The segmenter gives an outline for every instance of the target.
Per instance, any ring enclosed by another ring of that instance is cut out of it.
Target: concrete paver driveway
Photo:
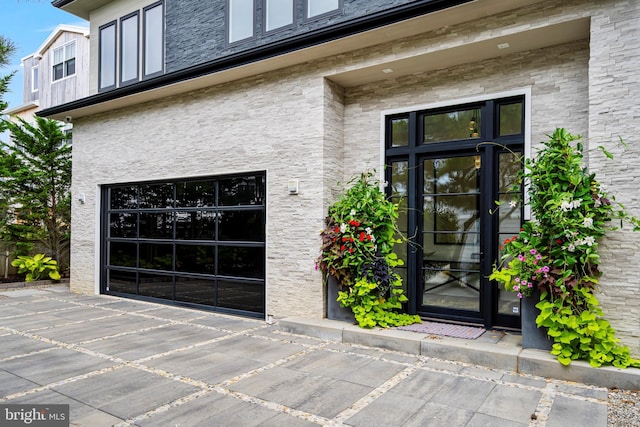
[[[376,426],[607,426],[607,389],[553,380],[397,352],[345,344],[287,333],[261,321],[103,296],[78,296],[61,287],[0,293],[0,403],[69,404],[73,426],[302,426],[327,425]]]

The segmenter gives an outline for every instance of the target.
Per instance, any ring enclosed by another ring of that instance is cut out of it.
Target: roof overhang
[[[34,101],[26,103],[13,108],[5,109],[7,110],[2,111],[2,114],[11,115],[17,114],[26,111],[39,107],[38,103]]]
[[[76,119],[200,89],[268,72],[309,61],[365,48],[416,35],[536,3],[541,0],[452,0],[412,1],[403,7],[365,17],[245,51],[110,91],[100,93],[65,104],[40,111],[38,115],[63,120],[70,118]],[[419,72],[450,67],[457,65],[587,38],[589,34],[589,18],[571,20],[564,22],[540,25],[537,29],[514,26],[512,34],[497,37],[488,32],[487,38],[476,42],[444,47],[430,46],[421,52],[382,63],[368,64],[355,64],[351,70],[346,66],[327,77],[346,87],[369,83]],[[57,0],[67,4],[88,2],[81,0]],[[497,47],[505,43],[510,44],[506,50]]]
[[[114,0],[54,0],[50,3],[54,6],[74,15],[82,18],[89,21],[90,12],[103,6],[113,1]]]
[[[47,49],[51,46],[60,35],[66,32],[75,33],[81,34],[86,37],[89,37],[90,31],[88,27],[76,26],[68,25],[64,24],[60,24],[53,30],[47,38],[35,52],[27,56],[22,59],[23,61],[28,58],[34,56],[42,56]]]

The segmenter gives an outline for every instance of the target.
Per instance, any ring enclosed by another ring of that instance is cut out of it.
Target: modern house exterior
[[[33,121],[33,117],[36,111],[66,103],[89,96],[89,28],[69,25],[58,25],[35,52],[21,59],[21,65],[23,69],[23,103],[18,106],[13,106],[2,113],[22,118],[29,122]]]
[[[399,227],[412,241],[397,248],[405,263],[402,274],[409,299],[406,310],[425,317],[479,324],[489,328],[520,328],[519,301],[486,278],[500,255],[500,242],[514,234],[529,214],[512,185],[521,166],[516,156],[529,156],[554,128],[563,127],[584,137],[588,166],[631,213],[640,213],[637,167],[640,139],[637,132],[640,92],[640,2],[605,0],[472,0],[365,1],[361,0],[91,0],[55,0],[52,4],[91,22],[90,96],[40,112],[47,117],[72,120],[74,125],[71,287],[77,291],[156,300],[260,317],[325,317],[327,296],[320,273],[314,269],[326,210],[341,192],[343,183],[367,169],[377,170],[392,199],[401,205]],[[600,301],[608,318],[634,354],[640,355],[640,296],[633,266],[640,262],[640,240],[625,229],[612,233],[602,244]],[[612,162],[603,158],[599,145],[616,155]],[[494,215],[496,199],[509,203]],[[629,143],[624,152],[617,136]]]

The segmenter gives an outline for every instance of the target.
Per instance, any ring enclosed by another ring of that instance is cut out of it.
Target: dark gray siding
[[[256,0],[256,37],[230,46],[226,42],[226,0],[172,0],[166,2],[166,72],[172,72],[245,50],[298,35],[320,28],[347,21],[397,6],[413,2],[415,0],[344,0],[342,13],[310,20],[304,20],[304,0],[296,0],[296,14],[294,26],[283,30],[262,34],[262,0]]]

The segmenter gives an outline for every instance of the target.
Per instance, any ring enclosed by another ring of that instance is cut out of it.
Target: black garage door
[[[103,267],[101,284],[103,293],[179,304],[262,317],[264,313],[265,297],[265,173],[253,173],[240,176],[229,176],[105,186],[103,190]]]

